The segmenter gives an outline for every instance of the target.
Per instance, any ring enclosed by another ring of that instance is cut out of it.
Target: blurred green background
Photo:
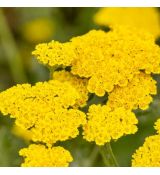
[[[97,26],[93,21],[93,15],[97,12],[98,8],[1,8],[0,11],[0,91],[4,90],[18,83],[25,83],[27,82],[33,84],[39,81],[49,80],[49,71],[43,66],[38,63],[36,59],[32,57],[31,53],[34,49],[35,45],[41,42],[48,42],[52,40],[65,41],[74,36],[81,35],[92,29],[106,29],[103,27]],[[147,111],[135,111],[139,120],[139,130],[135,135],[131,135],[120,138],[119,140],[111,143],[115,156],[117,159],[120,166],[131,166],[131,156],[136,149],[143,144],[145,137],[154,134],[155,132],[153,128],[154,123],[160,116],[160,96],[157,95]],[[15,135],[12,131],[13,120],[12,120],[7,117],[0,116],[0,166],[20,166],[22,161],[18,154],[19,149],[28,145],[29,143],[22,138]],[[78,138],[61,143],[66,148],[70,150],[74,158],[74,162],[70,166],[104,166],[102,159],[97,146],[93,143],[89,143],[82,139],[80,135]],[[158,83],[158,92],[160,92],[160,77],[154,76]],[[156,43],[160,43],[159,38]]]

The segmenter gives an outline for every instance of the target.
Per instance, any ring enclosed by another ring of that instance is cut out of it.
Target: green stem
[[[11,32],[6,19],[3,13],[2,9],[0,9],[0,41],[4,50],[6,57],[7,60],[15,83],[20,83],[27,82],[27,79],[22,62],[22,60],[20,56],[19,52]]]
[[[115,167],[119,166],[115,157],[112,150],[110,143],[108,143],[104,146],[101,146],[100,148],[100,152],[104,162],[105,166],[110,167]]]
[[[95,145],[93,149],[90,157],[89,158],[89,165],[87,166],[92,167],[93,167],[97,157],[99,154],[99,150],[97,146]]]

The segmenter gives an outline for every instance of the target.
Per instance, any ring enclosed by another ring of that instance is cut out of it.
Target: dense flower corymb
[[[44,64],[44,65],[53,66],[61,66],[59,65],[67,66],[71,65],[72,60],[76,57],[75,56],[73,49],[71,44],[70,46],[70,43],[60,43],[57,41],[53,41],[47,44],[46,43],[40,44],[36,46],[36,50],[31,53],[36,56],[38,60]]]
[[[143,31],[137,31],[136,29],[124,26],[113,26],[110,32],[99,31],[93,30],[86,34],[82,36],[72,38],[70,42],[65,43],[61,43],[61,49],[62,53],[66,43],[71,48],[66,50],[70,54],[64,53],[55,55],[56,51],[56,42],[52,42],[48,44],[44,44],[38,45],[36,49],[33,53],[40,56],[37,57],[45,60],[42,61],[53,67],[58,64],[62,64],[61,67],[70,65],[71,69],[71,73],[80,77],[89,78],[87,88],[89,92],[94,93],[99,96],[104,96],[106,92],[111,92],[114,88],[117,85],[121,87],[127,86],[128,81],[132,80],[133,76],[140,73],[141,70],[148,74],[155,73],[160,73],[160,50],[159,46],[155,44],[154,39],[151,35]],[[58,60],[64,60],[64,57],[67,57],[65,61],[69,60],[68,65],[62,61],[58,62]],[[52,45],[52,47],[48,50],[48,45]],[[49,52],[51,54],[46,54]],[[57,60],[53,62],[53,60]]]
[[[63,83],[55,80],[52,80],[48,82],[38,83],[34,86],[28,84],[18,85],[11,88],[5,91],[0,94],[0,111],[5,115],[9,114],[16,119],[16,124],[22,128],[30,130],[32,133],[32,141],[40,141],[48,144],[49,145],[54,143],[58,141],[62,141],[66,140],[70,138],[75,138],[78,134],[78,128],[85,123],[85,114],[77,109],[72,109],[72,106],[74,106],[79,96],[78,92],[68,83],[66,82]]]
[[[156,8],[129,8],[116,8],[112,7],[114,8],[101,8],[96,14],[94,18],[96,24],[104,26],[109,26],[115,24],[125,25],[129,25],[137,28],[140,29],[140,28],[152,33],[155,37],[156,37],[160,35],[160,17],[158,13],[158,9],[157,11]]]
[[[136,150],[136,151],[132,156],[132,166],[139,167],[159,167],[160,165],[160,160],[159,156],[160,150],[160,119],[158,119],[155,124],[154,128],[156,129],[157,133],[157,135],[150,136],[146,138],[144,143],[143,146],[142,146]]]
[[[113,139],[114,140],[116,140],[124,135],[130,134],[134,134],[137,130],[137,126],[136,125],[138,122],[134,113],[133,113],[129,110],[124,109],[123,107],[119,108],[114,109],[116,110],[111,110],[111,108],[105,105],[104,106],[98,105],[91,105],[89,109],[88,116],[88,120],[86,124],[83,128],[83,132],[84,138],[88,141],[95,141],[97,145],[103,145],[107,142],[109,142]]]
[[[139,73],[141,74],[134,75],[133,79],[129,82],[127,86],[123,87],[118,87],[120,86],[115,87],[113,91],[110,93],[109,94],[108,101],[107,103],[111,108],[124,107],[127,109],[135,109],[139,108],[144,110],[148,108],[148,106],[152,100],[152,96],[150,95],[156,95],[157,93],[156,81],[149,75],[143,73]]]
[[[47,148],[43,145],[41,145],[31,144],[28,148],[24,148],[20,150],[19,154],[24,157],[25,157],[25,162],[20,166],[27,167],[64,167],[68,166],[70,162],[72,162],[73,159],[70,153],[62,147],[58,146],[58,147]]]
[[[132,166],[143,167],[159,167],[160,165],[160,160],[159,156],[160,150],[160,135],[153,135],[155,136],[151,136],[146,138],[144,143],[143,146],[142,145],[139,149],[135,150],[137,151],[133,154],[132,159],[133,157],[132,162]]]
[[[121,27],[113,27],[113,29],[107,33],[100,31],[92,31],[82,36],[73,38],[71,41],[75,47],[77,58],[72,64],[72,73],[84,77],[89,77],[88,88],[89,92],[95,93],[99,96],[103,96],[107,92],[111,92],[116,84],[122,87],[127,85],[128,81],[132,79],[134,75],[140,73],[140,70],[144,70],[147,74],[152,73],[160,73],[160,50],[159,46],[154,43],[154,39],[150,35],[146,33],[136,32],[135,30],[128,27]]]

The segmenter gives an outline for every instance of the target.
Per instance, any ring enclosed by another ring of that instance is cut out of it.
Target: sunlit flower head
[[[124,107],[127,109],[135,109],[139,108],[144,110],[147,109],[152,101],[153,100],[151,95],[155,95],[157,94],[157,90],[156,81],[149,75],[143,73],[139,73],[141,74],[134,75],[133,79],[129,82],[127,86],[123,87],[116,86],[112,92],[110,93],[109,94],[108,101],[107,103],[111,108]]]
[[[65,150],[64,148],[59,146],[57,147],[48,148],[43,145],[41,145],[31,144],[28,148],[24,148],[20,150],[19,154],[25,158],[25,159],[24,163],[22,163],[21,167],[65,167],[69,166],[69,163],[72,162],[73,159],[69,151]]]
[[[113,110],[109,107],[105,105],[104,106],[98,105],[94,105],[90,106],[89,111],[87,115],[87,123],[84,125],[83,130],[83,134],[85,139],[90,142],[92,141],[96,142],[97,145],[103,145],[108,142],[112,140],[116,140],[121,137],[125,135],[132,134],[136,133],[137,129],[136,125],[138,122],[134,113],[133,113],[129,110],[124,109],[123,107],[117,108]]]
[[[4,115],[8,115],[8,114],[12,117],[16,119],[16,124],[22,128],[27,129],[32,132],[32,141],[40,141],[45,143],[49,145],[54,143],[58,141],[63,141],[71,138],[75,138],[79,133],[78,128],[85,123],[85,114],[77,109],[72,109],[76,102],[79,97],[79,95],[75,88],[72,87],[69,83],[65,82],[64,83],[54,80],[47,82],[40,82],[33,86],[28,84],[18,85],[11,88],[5,91],[0,94],[0,110]]]

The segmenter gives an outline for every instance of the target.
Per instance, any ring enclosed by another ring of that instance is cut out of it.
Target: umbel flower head
[[[102,8],[98,11],[94,17],[94,20],[96,24],[104,26],[110,26],[116,24],[125,25],[129,25],[137,28],[138,29],[143,29],[153,34],[155,38],[159,36],[160,34],[160,17],[157,9],[149,7],[150,8],[134,8],[128,7],[130,8],[117,7],[119,8],[111,7],[109,8]]]
[[[33,53],[34,55],[38,56],[39,61],[43,63],[47,63],[49,66],[53,67],[58,64],[62,64],[62,66],[71,66],[71,73],[80,77],[84,78],[88,78],[87,88],[90,93],[94,93],[99,96],[104,96],[106,92],[112,92],[115,86],[123,87],[128,85],[128,83],[136,74],[140,74],[141,70],[147,74],[156,73],[160,73],[160,50],[159,46],[155,44],[154,38],[149,34],[143,31],[137,31],[136,29],[124,26],[112,26],[112,28],[109,32],[105,32],[100,30],[93,30],[86,34],[82,36],[72,38],[70,42],[65,43],[61,43],[61,49],[58,49],[58,56],[56,55],[57,51],[55,51],[57,46],[56,42],[52,42],[48,44],[42,44],[38,45]],[[63,52],[63,48],[66,48],[66,43],[71,49],[67,49],[67,53]],[[66,60],[69,60],[68,65],[62,61],[67,56]],[[46,45],[51,45],[53,46],[47,49]]]
[[[160,165],[160,160],[159,156],[160,150],[160,119],[156,122],[155,126],[155,130],[156,128],[158,134],[156,135],[150,136],[146,138],[144,143],[143,146],[142,146],[136,150],[132,157],[132,166],[137,167],[159,167]]]
[[[102,105],[94,105],[90,106],[89,111],[87,115],[88,120],[86,124],[85,124],[83,128],[83,132],[84,138],[88,141],[95,141],[97,145],[103,145],[108,142],[112,140],[116,140],[124,135],[133,134],[137,131],[137,126],[135,125],[139,122],[138,121],[134,113],[129,110],[127,110],[122,107],[117,108],[113,110],[109,107],[105,105],[101,106]]]
[[[54,80],[48,82],[38,83],[34,86],[28,84],[18,85],[11,88],[5,91],[0,94],[0,111],[5,115],[11,115],[11,117],[16,119],[16,124],[24,129],[28,129],[32,134],[32,141],[39,141],[45,143],[49,145],[57,142],[58,141],[62,141],[66,140],[70,138],[74,138],[79,134],[78,129],[81,125],[85,124],[85,114],[77,109],[71,109],[75,104],[77,99],[79,98],[79,94],[77,92],[69,83],[65,82],[64,83]]]
[[[157,89],[156,82],[151,76],[141,72],[142,73],[134,75],[133,79],[129,81],[128,85],[124,87],[116,86],[113,91],[109,93],[108,101],[107,103],[111,108],[124,107],[127,109],[135,109],[139,108],[143,110],[147,109],[152,101],[152,96],[150,95],[156,95],[157,93]]]
[[[44,65],[53,66],[62,66],[60,65],[66,66],[70,66],[72,61],[75,57],[75,54],[72,45],[69,43],[60,43],[57,41],[51,41],[50,43],[46,43],[40,44],[36,46],[36,50],[31,53],[36,56],[38,60],[44,64]]]
[[[62,147],[59,146],[57,147],[48,148],[43,145],[37,144],[39,145],[33,144],[32,144],[27,148],[21,149],[19,153],[21,156],[25,157],[25,162],[23,163],[22,164],[23,167],[64,167],[68,166],[70,162],[72,162],[73,159],[70,153]]]

